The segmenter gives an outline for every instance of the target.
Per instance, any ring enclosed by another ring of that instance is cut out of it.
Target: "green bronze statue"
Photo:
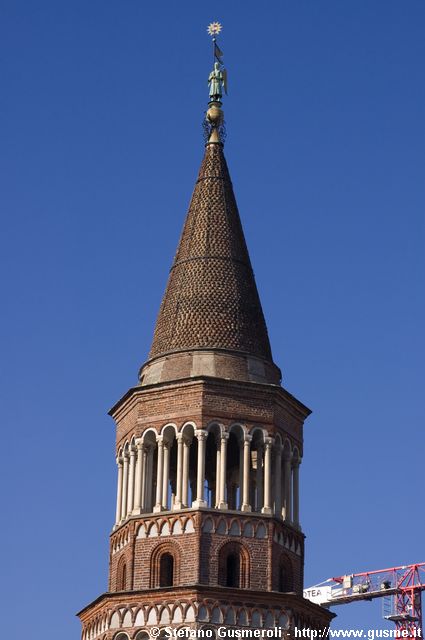
[[[225,69],[221,69],[219,63],[215,61],[214,67],[208,78],[210,102],[215,101],[219,102],[223,94],[223,89],[227,95],[227,74]]]

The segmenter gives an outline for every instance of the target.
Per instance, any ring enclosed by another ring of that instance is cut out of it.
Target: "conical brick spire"
[[[207,374],[240,379],[253,379],[276,382],[280,378],[272,361],[269,339],[229,174],[221,142],[208,142],[206,149],[158,317],[149,358],[150,362],[166,356],[168,370],[173,369],[174,373],[166,374],[167,379],[176,375],[176,366],[170,366],[170,354],[195,353],[195,372],[192,359],[186,372],[190,375]],[[218,370],[225,354],[233,355],[233,367],[227,362],[224,368],[226,375]],[[209,352],[209,359],[204,356],[200,367],[200,352]],[[244,361],[244,365],[235,361],[238,357]],[[164,379],[164,370],[159,379]],[[186,361],[180,357],[180,364]],[[156,376],[151,381],[159,381]],[[246,370],[242,376],[241,368]]]
[[[202,164],[160,311],[149,358],[177,350],[211,348],[240,351],[271,361],[271,351],[265,323],[225,158],[220,144],[208,144]]]

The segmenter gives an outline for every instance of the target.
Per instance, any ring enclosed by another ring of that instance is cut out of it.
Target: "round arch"
[[[166,543],[157,545],[154,549],[151,555],[150,566],[150,584],[151,588],[162,587],[169,587],[179,585],[180,567],[180,550],[176,544],[172,542]]]
[[[218,559],[218,583],[222,586],[233,588],[249,589],[250,563],[250,555],[248,550],[242,543],[235,541],[230,541],[223,544],[219,550]]]

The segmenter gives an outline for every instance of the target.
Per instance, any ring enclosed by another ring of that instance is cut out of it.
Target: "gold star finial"
[[[222,26],[219,22],[214,22],[210,23],[207,29],[208,34],[213,37],[219,34],[221,31],[223,27]]]

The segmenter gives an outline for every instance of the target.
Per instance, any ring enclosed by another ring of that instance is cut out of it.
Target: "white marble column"
[[[275,460],[274,483],[274,496],[275,494],[274,511],[275,515],[280,518],[282,517],[282,475],[281,471],[282,461],[282,448],[280,444],[278,444],[275,449]]]
[[[286,522],[291,523],[292,521],[292,497],[291,458],[290,454],[286,453],[284,459],[284,506],[282,512],[283,517]]]
[[[143,462],[143,447],[141,439],[137,439],[136,442],[136,452],[137,450],[136,461],[135,477],[134,486],[134,502],[132,514],[136,515],[141,514],[142,492],[142,484]]]
[[[220,496],[220,482],[221,460],[221,445],[220,440],[216,445],[217,448],[216,453],[216,467],[215,490],[215,508],[218,508],[219,504]]]
[[[250,498],[250,473],[251,465],[250,448],[250,444],[252,440],[252,436],[249,435],[245,435],[243,443],[243,480],[241,492],[242,496],[242,501],[241,510],[247,512],[251,511]]]
[[[257,512],[262,510],[264,493],[263,488],[263,446],[260,444],[258,444],[257,449],[257,457],[256,480],[256,493],[257,497],[256,504],[256,510]]]
[[[182,482],[182,507],[188,507],[189,498],[188,494],[189,484],[189,463],[190,445],[191,443],[184,438],[183,441],[183,459]]]
[[[116,518],[115,525],[119,524],[121,520],[122,493],[123,477],[123,461],[121,457],[117,457],[118,478],[117,479],[117,490],[116,513]]]
[[[157,436],[157,469],[156,492],[156,497],[155,504],[153,510],[155,512],[161,511],[162,507],[162,494],[163,472],[163,454],[164,444],[162,436]]]
[[[220,468],[220,483],[219,500],[218,509],[227,509],[228,507],[226,500],[226,490],[227,468],[227,442],[229,437],[229,433],[222,433],[221,436]]]
[[[239,510],[243,509],[242,508],[243,496],[243,469],[244,453],[243,440],[240,442],[238,442],[239,452],[239,460],[238,467],[239,471],[238,478],[238,483],[237,487],[238,491],[236,491],[237,497],[237,502],[235,499],[235,508]]]
[[[271,462],[273,439],[271,438],[265,438],[265,445],[264,468],[264,504],[262,508],[262,513],[268,514],[272,514],[271,501]]]
[[[168,505],[169,481],[170,451],[171,443],[166,442],[168,443],[164,443],[163,454],[163,469],[162,492],[162,508],[167,511]]]
[[[197,469],[196,500],[192,504],[193,507],[206,507],[207,503],[204,498],[205,470],[205,459],[206,441],[208,436],[208,432],[203,430],[196,430],[195,432],[198,442]]]
[[[146,446],[142,444],[141,454],[142,458],[141,467],[141,475],[140,504],[140,511],[141,513],[145,511],[147,506],[146,501],[146,489],[148,466],[148,452]]]
[[[127,514],[127,515],[131,515],[133,510],[134,504],[135,482],[136,450],[135,446],[131,446],[130,449],[129,479],[128,484]]]
[[[121,518],[121,522],[126,518],[127,512],[128,485],[129,455],[127,450],[123,454],[123,472],[122,495]]]
[[[154,448],[151,444],[147,451],[146,467],[146,471],[144,475],[145,481],[145,493],[144,510],[149,513],[153,511],[153,470],[154,452]]]
[[[296,460],[293,467],[292,471],[293,489],[293,523],[296,528],[300,528],[299,513],[299,467],[300,461]]]
[[[183,469],[183,434],[179,433],[176,437],[177,441],[177,461],[176,494],[173,509],[177,510],[182,508],[182,491]]]

